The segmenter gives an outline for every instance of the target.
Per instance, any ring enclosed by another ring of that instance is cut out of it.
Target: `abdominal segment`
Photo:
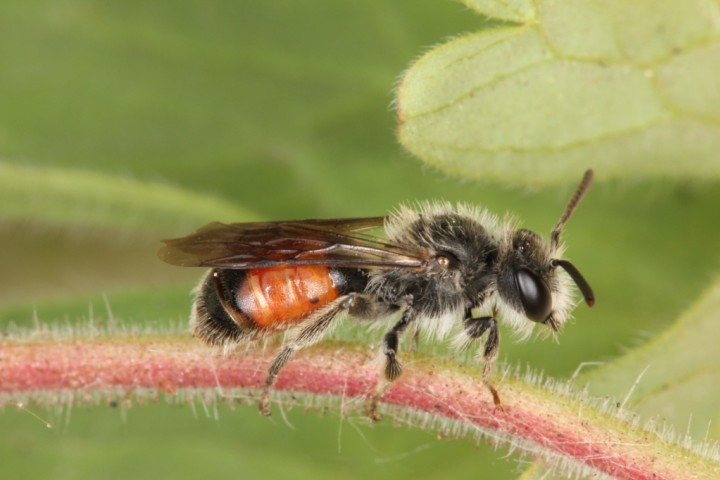
[[[320,266],[298,266],[294,267],[277,267],[248,270],[244,279],[237,287],[235,300],[238,310],[251,320],[256,328],[267,330],[282,330],[300,322],[306,318],[314,311],[337,298],[339,294],[328,267]]]

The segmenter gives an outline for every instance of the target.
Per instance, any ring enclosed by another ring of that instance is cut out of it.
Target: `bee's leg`
[[[501,401],[497,391],[490,381],[490,378],[494,371],[495,362],[497,358],[499,347],[499,333],[496,320],[492,319],[487,338],[485,344],[483,356],[484,361],[483,372],[483,383],[492,395],[495,408],[502,410]]]
[[[377,406],[380,399],[391,383],[397,379],[402,373],[402,367],[397,358],[397,353],[399,345],[399,337],[404,331],[417,317],[415,309],[408,304],[403,312],[401,319],[386,333],[383,339],[383,352],[386,358],[384,373],[385,381],[381,383],[372,398],[367,410],[368,416],[372,419],[376,421],[381,418],[377,413]]]
[[[386,357],[386,362],[384,372],[385,378],[391,382],[397,379],[402,374],[402,368],[397,358],[397,353],[399,345],[399,337],[413,320],[416,318],[415,311],[412,307],[408,307],[403,313],[401,318],[383,338],[383,352]]]
[[[259,406],[260,412],[264,415],[271,415],[269,407],[270,399],[270,390],[282,368],[296,351],[313,344],[319,341],[341,312],[352,307],[356,300],[356,294],[350,294],[338,298],[328,305],[316,312],[303,322],[300,329],[294,337],[279,353],[269,368]]]
[[[483,358],[484,362],[482,375],[483,383],[492,395],[494,404],[496,408],[502,408],[500,398],[497,391],[490,381],[497,356],[499,348],[499,335],[497,322],[494,316],[489,316],[473,318],[468,308],[464,321],[465,333],[471,341],[480,337],[488,330],[488,334],[484,346]]]
[[[364,295],[356,295],[349,312],[353,317],[361,319],[377,319],[377,318],[399,310],[404,309],[402,317],[383,338],[383,352],[386,357],[386,364],[384,372],[385,378],[390,381],[394,380],[400,376],[402,368],[396,358],[399,340],[399,337],[415,318],[415,312],[412,306],[412,296],[408,295],[402,298],[398,304],[388,304],[377,301],[372,297]]]

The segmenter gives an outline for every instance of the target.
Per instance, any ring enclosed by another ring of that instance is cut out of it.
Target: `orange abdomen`
[[[238,288],[236,295],[237,306],[259,329],[282,330],[300,322],[308,317],[312,312],[338,298],[339,293],[333,281],[329,268],[322,266],[297,266],[295,267],[275,267],[249,270],[246,276]]]

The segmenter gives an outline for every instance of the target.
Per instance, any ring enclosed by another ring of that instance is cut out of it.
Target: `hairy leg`
[[[464,322],[465,329],[464,332],[468,339],[468,344],[474,340],[480,338],[486,331],[488,332],[483,351],[483,359],[484,361],[482,379],[483,383],[492,395],[494,404],[496,408],[502,408],[500,398],[497,391],[490,381],[493,371],[499,348],[499,333],[496,319],[492,316],[479,317],[475,318],[471,316],[470,310],[467,310]]]
[[[368,416],[374,421],[378,421],[381,417],[377,412],[377,406],[382,396],[387,389],[402,373],[402,367],[397,357],[400,336],[405,330],[416,318],[416,310],[410,306],[406,306],[401,318],[383,337],[383,352],[385,356],[384,381],[380,382],[376,391],[371,399],[367,409]]]
[[[264,415],[270,415],[269,405],[270,401],[270,391],[280,371],[296,351],[311,345],[321,340],[324,334],[337,318],[342,311],[350,309],[357,300],[357,295],[351,294],[340,297],[324,308],[316,312],[301,324],[300,329],[294,337],[279,353],[269,368],[259,406],[260,412]]]

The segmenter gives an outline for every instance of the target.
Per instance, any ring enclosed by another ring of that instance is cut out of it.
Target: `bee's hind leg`
[[[271,414],[269,406],[270,402],[270,391],[280,371],[296,351],[318,342],[337,318],[342,311],[350,309],[356,301],[356,294],[350,294],[338,298],[312,315],[301,324],[300,329],[294,337],[278,354],[269,368],[259,405],[260,413],[267,416]]]

